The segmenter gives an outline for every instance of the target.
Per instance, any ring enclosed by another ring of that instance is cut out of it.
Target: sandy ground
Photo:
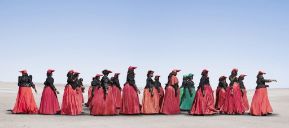
[[[198,116],[187,115],[187,113],[183,113],[179,115],[149,115],[127,116],[122,115],[118,116],[90,116],[88,109],[84,108],[84,114],[77,116],[49,115],[32,115],[10,114],[12,113],[6,110],[13,108],[16,97],[17,90],[18,88],[16,84],[10,83],[5,83],[1,82],[0,85],[0,96],[1,100],[0,105],[0,128],[50,128],[54,127],[61,128],[76,128],[83,127],[87,128],[91,127],[100,128],[117,128],[115,127],[124,128],[168,128],[179,127],[186,128],[190,127],[195,128],[255,128],[282,128],[289,127],[289,89],[269,89],[269,95],[272,106],[274,110],[274,114],[268,116],[256,117],[248,115],[238,115],[234,116],[230,115]],[[39,105],[43,85],[37,85],[39,94],[34,94],[35,97],[38,104]],[[61,94],[59,96],[59,102],[61,103],[62,99],[63,89],[63,85],[58,85],[57,87]],[[250,102],[254,91],[248,91],[248,96]],[[87,99],[87,94],[85,94],[85,99]]]

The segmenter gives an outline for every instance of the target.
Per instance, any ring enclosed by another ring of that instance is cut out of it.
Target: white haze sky
[[[138,66],[136,73],[136,81],[138,86],[143,87],[145,83],[147,70],[151,69],[161,76],[161,81],[164,85],[167,80],[167,75],[172,69],[177,68],[183,70],[177,75],[181,81],[183,74],[191,73],[195,74],[194,81],[198,84],[200,77],[200,72],[205,68],[209,69],[210,80],[213,87],[217,86],[219,76],[230,74],[232,68],[238,68],[240,73],[248,74],[245,80],[246,88],[255,88],[256,75],[259,70],[265,70],[268,74],[264,77],[277,79],[279,83],[275,83],[270,87],[288,87],[289,79],[288,75],[289,57],[289,1],[283,0],[274,1],[270,0],[245,0],[241,1],[223,0],[188,1],[150,0],[117,0],[73,1],[60,1],[54,0],[43,2],[44,1],[0,0],[0,7],[0,72],[0,81],[11,82],[17,82],[17,78],[21,69],[27,69],[34,77],[35,82],[43,82],[46,77],[46,69],[51,68],[56,70],[54,77],[56,83],[66,83],[66,72],[71,69],[79,71],[84,79],[85,84],[89,84],[93,76],[105,69],[121,73],[120,77],[121,83],[125,83],[127,68],[131,65]]]

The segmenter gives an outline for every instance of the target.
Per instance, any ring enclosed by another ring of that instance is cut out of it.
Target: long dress
[[[250,113],[250,114],[255,116],[259,116],[271,114],[273,111],[269,100],[267,88],[269,86],[264,84],[267,82],[270,82],[270,80],[267,80],[262,77],[264,76],[259,76],[258,74],[257,85],[251,104]]]
[[[163,88],[161,86],[159,92],[160,96],[159,105],[161,109],[162,103],[163,105],[164,95],[165,93]]]
[[[223,105],[224,105],[226,98],[226,93],[227,83],[225,82],[226,83],[222,82],[219,82],[219,84],[216,91],[216,97],[215,108],[218,110],[220,110]]]
[[[119,109],[121,108],[121,104],[122,100],[121,91],[117,86],[113,85],[112,88],[113,93],[114,97],[115,103],[116,108]]]
[[[81,87],[77,87],[76,90],[77,96],[79,101],[78,102],[79,107],[77,107],[81,110],[80,111],[82,110],[83,96],[83,95]]]
[[[226,100],[223,107],[221,108],[221,112],[227,114],[244,114],[245,110],[244,105],[243,107],[242,93],[240,88],[239,83],[235,82],[232,87],[227,87],[226,92]]]
[[[196,94],[195,90],[194,83],[193,81],[188,81],[184,87],[183,87],[179,89],[184,91],[181,91],[180,102],[180,109],[184,111],[189,111],[191,109],[195,96],[195,92]]]
[[[121,114],[132,115],[140,114],[140,108],[141,108],[138,95],[137,88],[135,84],[135,79],[134,81],[135,75],[133,70],[129,70],[127,76],[127,81],[124,86],[122,96],[122,104],[120,112]]]
[[[98,95],[94,95],[93,100],[92,98],[91,110],[90,114],[93,115],[115,115],[116,113],[116,109],[114,96],[112,88],[113,87],[109,85],[111,82],[108,77],[107,75],[104,75],[101,80],[101,87],[95,90],[97,91],[96,94]]]
[[[97,78],[93,78],[92,83],[91,81],[91,86],[89,87],[88,94],[88,100],[86,104],[86,106],[90,108],[91,107],[91,103],[94,96],[93,95],[93,91],[94,93],[96,88],[97,89],[101,86],[101,82],[99,78],[101,77],[98,76]],[[95,94],[97,94],[96,92]]]
[[[89,107],[91,102],[92,96],[92,90],[93,86],[90,86],[88,90],[88,99],[86,103],[86,106]]]
[[[193,115],[211,115],[216,114],[216,109],[214,107],[214,98],[213,91],[209,83],[209,78],[205,76],[203,76],[200,81],[200,83],[197,91],[196,94],[193,105],[190,111],[190,114]],[[203,93],[204,91],[204,95]]]
[[[160,112],[159,99],[159,95],[157,90],[154,86],[152,90],[154,94],[152,97],[150,92],[148,88],[144,89],[144,91],[142,103],[142,107],[141,112],[144,114],[158,114]]]
[[[12,111],[12,113],[17,114],[37,114],[38,112],[37,106],[35,101],[34,98],[31,88],[32,87],[23,87],[19,86],[19,88],[17,96],[16,102]]]
[[[146,81],[146,86],[144,90],[143,98],[142,103],[142,107],[141,112],[144,114],[155,114],[159,113],[160,109],[159,104],[159,96],[157,88],[154,85],[154,81],[150,78],[152,77],[148,77]]]
[[[226,94],[226,100],[224,105],[221,110],[223,113],[228,114],[244,114],[245,110],[244,105],[243,107],[242,93],[240,88],[239,83],[235,82],[232,87],[227,87]]]
[[[26,75],[22,76],[19,76],[18,81],[18,85],[19,87],[17,96],[16,101],[16,102],[12,111],[12,113],[17,114],[36,114],[38,113],[38,109],[35,101],[34,98],[31,87],[34,86],[35,86],[32,82],[32,77],[30,77]]]
[[[242,94],[242,100],[245,112],[246,110],[247,112],[250,108],[247,96],[247,92],[245,88],[244,91]]]
[[[122,96],[122,105],[120,113],[123,114],[132,115],[136,114],[140,114],[140,107],[138,94],[134,87],[132,87],[134,86],[128,83],[127,82],[124,86]]]
[[[245,110],[244,105],[243,107],[242,93],[240,85],[238,82],[237,77],[231,76],[229,78],[231,82],[229,87],[227,87],[226,92],[226,99],[224,104],[220,111],[225,114],[244,114]]]
[[[241,88],[242,100],[243,106],[245,111],[248,111],[250,109],[248,100],[247,96],[247,92],[245,86],[243,82],[243,80],[239,80],[240,88]]]
[[[68,84],[65,87],[63,97],[61,109],[61,114],[64,115],[80,115],[82,111],[80,108],[79,103],[80,105],[79,95],[77,93],[76,89],[73,89],[72,85]]]
[[[113,95],[112,91],[112,87],[110,86],[108,86],[107,91],[107,95],[105,95],[103,87],[99,88],[94,90],[94,96],[91,102],[90,113],[92,115],[115,115],[116,113],[116,109]]]
[[[159,108],[161,108],[163,102],[164,94],[164,90],[160,82],[160,81],[155,79],[155,83],[154,81],[155,85],[155,87],[156,87],[159,94]]]
[[[119,109],[121,108],[122,98],[121,93],[121,89],[120,85],[119,80],[118,78],[113,77],[111,78],[112,84],[112,89],[115,101],[116,108]]]
[[[41,101],[39,110],[39,114],[56,114],[60,112],[60,108],[56,92],[55,93],[56,89],[54,85],[54,79],[52,77],[48,76],[45,82],[44,81],[45,86],[42,93]]]
[[[177,77],[173,75],[170,79],[168,85],[165,90],[165,93],[163,103],[161,109],[161,113],[169,115],[172,114],[179,114],[180,112],[180,91],[179,89],[175,90],[176,86],[178,85],[178,81]],[[177,90],[177,94],[176,92]]]

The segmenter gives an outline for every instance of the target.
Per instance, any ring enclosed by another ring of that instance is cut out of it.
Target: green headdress
[[[194,75],[195,74],[190,73],[186,76],[192,78]]]
[[[183,75],[183,79],[186,79],[188,76],[189,75]]]

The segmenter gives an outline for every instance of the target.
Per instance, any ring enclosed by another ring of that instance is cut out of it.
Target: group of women
[[[243,114],[248,110],[251,115],[258,116],[267,115],[273,112],[269,101],[266,83],[275,81],[277,80],[264,79],[263,75],[267,74],[259,70],[257,77],[257,85],[255,93],[252,100],[251,107],[249,107],[246,91],[243,81],[246,75],[242,74],[238,76],[238,69],[233,69],[229,77],[230,83],[226,82],[227,77],[222,75],[219,79],[219,83],[216,92],[216,96],[214,96],[214,92],[210,85],[210,82],[208,74],[210,72],[206,69],[202,70],[200,82],[196,90],[195,89],[195,84],[193,81],[193,74],[184,75],[181,87],[179,87],[179,82],[177,75],[180,70],[174,70],[168,75],[168,79],[164,89],[159,80],[160,76],[158,75],[154,76],[154,71],[150,70],[147,73],[147,77],[142,100],[142,104],[140,104],[139,97],[140,92],[135,82],[135,74],[134,70],[138,67],[130,66],[128,69],[126,82],[122,90],[119,80],[119,73],[115,73],[113,77],[109,78],[110,70],[103,70],[101,74],[97,74],[92,80],[91,85],[88,90],[88,101],[84,104],[83,92],[84,94],[84,87],[82,83],[83,79],[78,77],[80,73],[70,70],[67,74],[67,85],[65,86],[61,108],[60,108],[57,96],[59,92],[54,85],[54,79],[52,77],[54,70],[47,70],[47,78],[44,84],[45,86],[42,93],[40,108],[38,109],[32,93],[32,87],[37,92],[34,84],[32,81],[32,76],[28,74],[26,70],[19,71],[23,74],[18,79],[18,83],[19,89],[15,105],[11,113],[40,114],[51,114],[74,115],[81,115],[83,104],[90,109],[90,115],[114,115],[123,114],[127,115],[148,114],[164,114],[168,115],[173,114],[178,114],[182,111],[187,111],[192,115],[211,115],[219,113],[224,114]]]

